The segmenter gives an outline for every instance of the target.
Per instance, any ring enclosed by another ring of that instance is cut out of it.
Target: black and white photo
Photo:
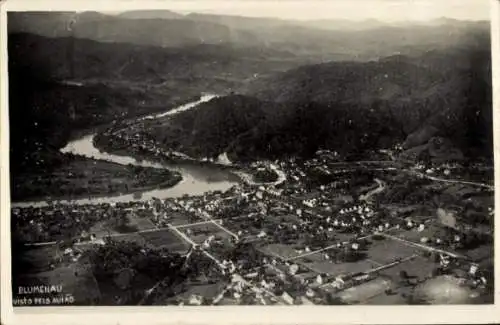
[[[10,209],[2,218],[10,218],[11,294],[13,310],[22,307],[131,306],[333,306],[494,305],[494,231],[495,208],[492,45],[489,1],[332,0],[317,3],[314,11],[286,1],[270,10],[271,2],[210,7],[203,1],[173,2],[171,8],[145,9],[109,8],[105,10],[10,10],[6,12],[8,107],[8,166]]]

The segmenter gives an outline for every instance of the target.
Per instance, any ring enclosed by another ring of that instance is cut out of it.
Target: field
[[[413,259],[383,270],[379,272],[381,275],[385,275],[389,277],[395,281],[400,279],[400,272],[405,270],[409,277],[420,281],[425,279],[431,275],[432,271],[436,268],[436,264],[422,257],[418,256]]]
[[[349,304],[360,303],[378,295],[383,293],[386,290],[393,287],[395,285],[389,279],[381,277],[362,284],[355,287],[349,288],[343,291],[339,296],[344,302]]]
[[[276,256],[282,258],[289,259],[287,258],[292,258],[298,255],[294,248],[290,245],[278,244],[268,244],[270,245],[266,245],[259,248],[260,251],[271,256]]]
[[[361,260],[361,261],[349,263],[335,263],[330,261],[326,261],[313,263],[302,263],[315,272],[335,276],[347,274],[351,274],[366,271],[375,268],[379,265],[368,260]],[[299,258],[298,262],[303,262],[303,260]]]
[[[36,273],[45,271],[50,269],[50,265],[55,258],[58,254],[56,247],[51,245],[40,247],[25,249],[18,253],[14,252],[13,261],[20,268],[29,270],[30,273]]]
[[[184,225],[201,221],[203,221],[202,219],[186,212],[171,212],[167,214],[168,221],[171,225],[176,226]]]
[[[481,262],[485,261],[492,260],[494,256],[493,247],[492,245],[481,245],[471,250],[469,250],[464,254],[467,256],[477,262]]]
[[[200,284],[194,283],[190,284],[186,290],[180,294],[176,296],[176,298],[187,299],[192,295],[199,295],[205,298],[212,299],[218,295],[223,289],[226,283],[219,281],[219,282],[208,284],[210,283],[198,283]]]
[[[153,229],[156,227],[149,218],[145,217],[141,217],[136,214],[130,214],[129,217],[129,222],[130,220],[129,226],[134,227],[132,228],[137,228],[138,231],[145,230]]]
[[[70,199],[104,196],[112,194],[122,194],[148,190],[154,188],[171,186],[179,180],[178,175],[166,170],[159,169],[130,167],[118,164],[73,156],[50,172],[39,174],[24,174],[16,175],[11,185],[12,196],[13,200],[39,200],[63,198]]]
[[[385,264],[390,263],[399,258],[403,259],[404,258],[408,257],[420,252],[419,248],[412,247],[399,242],[393,240],[387,239],[386,240],[376,241],[367,249],[366,253],[369,259],[374,261],[379,264]],[[390,252],[390,254],[386,253]]]
[[[114,240],[119,241],[130,242],[134,242],[140,245],[145,245],[143,246],[150,245],[150,244],[146,239],[141,233],[132,233],[128,234],[122,234],[113,237]]]
[[[154,229],[155,225],[146,217],[141,217],[135,214],[129,214],[127,218],[128,224],[124,227],[116,227],[111,220],[107,220],[98,222],[92,226],[89,230],[89,234],[94,234],[100,238],[104,236],[110,235],[114,235],[132,232],[144,230]]]
[[[419,231],[415,229],[410,230],[401,232],[395,235],[399,238],[409,241],[413,242],[418,243],[420,242],[421,238],[425,237],[428,238],[432,238],[443,229],[437,225],[425,225],[425,229],[423,231]]]
[[[167,248],[169,251],[182,253],[187,251],[189,249],[189,245],[175,234],[171,231],[167,229],[163,230],[146,232],[141,233],[140,236],[145,239],[146,242],[151,245],[158,248]]]

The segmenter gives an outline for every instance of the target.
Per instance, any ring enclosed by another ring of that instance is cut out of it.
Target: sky
[[[320,19],[341,19],[356,20],[375,19],[383,21],[422,20],[428,20],[443,17],[468,20],[484,20],[489,19],[489,10],[490,2],[486,0],[323,0],[319,1],[289,1],[284,4],[276,5],[269,1],[264,5],[260,5],[255,1],[239,1],[238,5],[227,2],[214,9],[204,8],[200,0],[199,9],[183,11],[188,12],[192,11],[199,12],[262,17],[279,17],[285,19],[297,19],[301,20]]]
[[[444,17],[465,20],[486,20],[490,18],[489,9],[491,0],[299,0],[188,0],[141,0],[104,1],[92,0],[82,1],[44,0],[43,4],[46,9],[48,4],[57,3],[57,6],[50,6],[52,10],[64,9],[83,10],[94,10],[104,12],[120,12],[129,10],[161,8],[183,13],[195,12],[258,17],[270,17],[288,19],[308,20],[321,19],[341,19],[356,20],[375,19],[387,22],[413,20],[429,20]],[[36,0],[8,1],[7,5],[19,3],[31,3],[30,7],[38,5]]]
[[[489,14],[490,0],[334,0],[304,1],[250,1],[246,0],[232,1],[216,1],[218,5],[214,5],[214,1],[201,0],[203,1],[187,1],[182,5],[177,4],[171,9],[179,5],[179,11],[183,13],[196,12],[224,14],[259,17],[276,17],[287,19],[309,20],[314,19],[343,19],[356,20],[375,19],[383,21],[422,20],[428,20],[443,17],[468,20],[489,20]],[[184,6],[193,8],[183,9]]]
[[[264,17],[277,17],[285,19],[297,19],[301,20],[320,19],[343,19],[356,20],[375,19],[383,21],[420,20],[428,20],[443,17],[468,20],[489,20],[489,13],[490,1],[486,0],[322,0],[320,1],[289,1],[278,4],[266,0],[265,5],[259,5],[257,1],[235,1],[222,3],[215,8],[203,5],[203,1],[198,1],[192,10],[177,10],[183,12],[197,12]]]

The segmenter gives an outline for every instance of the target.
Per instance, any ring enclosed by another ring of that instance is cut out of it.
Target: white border
[[[1,247],[1,323],[6,324],[119,324],[159,324],[164,323],[187,324],[248,324],[253,323],[264,324],[329,324],[334,323],[357,324],[398,324],[411,323],[415,324],[458,323],[476,324],[481,323],[495,323],[500,321],[500,311],[499,268],[495,267],[495,297],[496,305],[486,306],[467,305],[463,306],[343,306],[333,307],[321,306],[273,307],[208,307],[204,308],[188,307],[105,307],[54,307],[42,308],[32,307],[13,312],[10,282],[10,224],[8,138],[7,59],[7,50],[6,11],[42,11],[55,10],[59,11],[155,9],[188,10],[193,7],[194,1],[80,1],[61,1],[34,0],[30,1],[11,1],[1,4],[1,23],[0,27],[1,55],[0,66],[1,70],[0,95],[1,104],[0,151],[0,169]],[[494,130],[500,130],[500,121],[497,120],[500,108],[500,1],[490,0],[491,4],[493,84],[494,94]],[[286,6],[286,1],[224,1],[196,0],[209,8],[215,8],[221,6],[264,6],[276,11],[279,18],[279,6]],[[495,131],[494,138],[495,158],[495,171],[499,170],[500,133]],[[308,0],[308,9],[314,10],[314,3],[327,1]],[[495,205],[500,206],[499,194],[495,192]],[[495,172],[495,184],[500,182],[500,174]],[[499,240],[495,240],[495,253],[499,250]]]

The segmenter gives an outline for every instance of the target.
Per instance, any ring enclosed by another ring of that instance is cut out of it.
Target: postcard
[[[2,324],[85,323],[127,324],[133,322],[199,324],[424,323],[499,322],[498,292],[495,288],[495,156],[498,147],[498,96],[499,7],[498,1],[459,0],[223,1],[190,1],[110,1],[106,2],[8,1],[2,4],[2,126],[1,130],[2,284]]]

